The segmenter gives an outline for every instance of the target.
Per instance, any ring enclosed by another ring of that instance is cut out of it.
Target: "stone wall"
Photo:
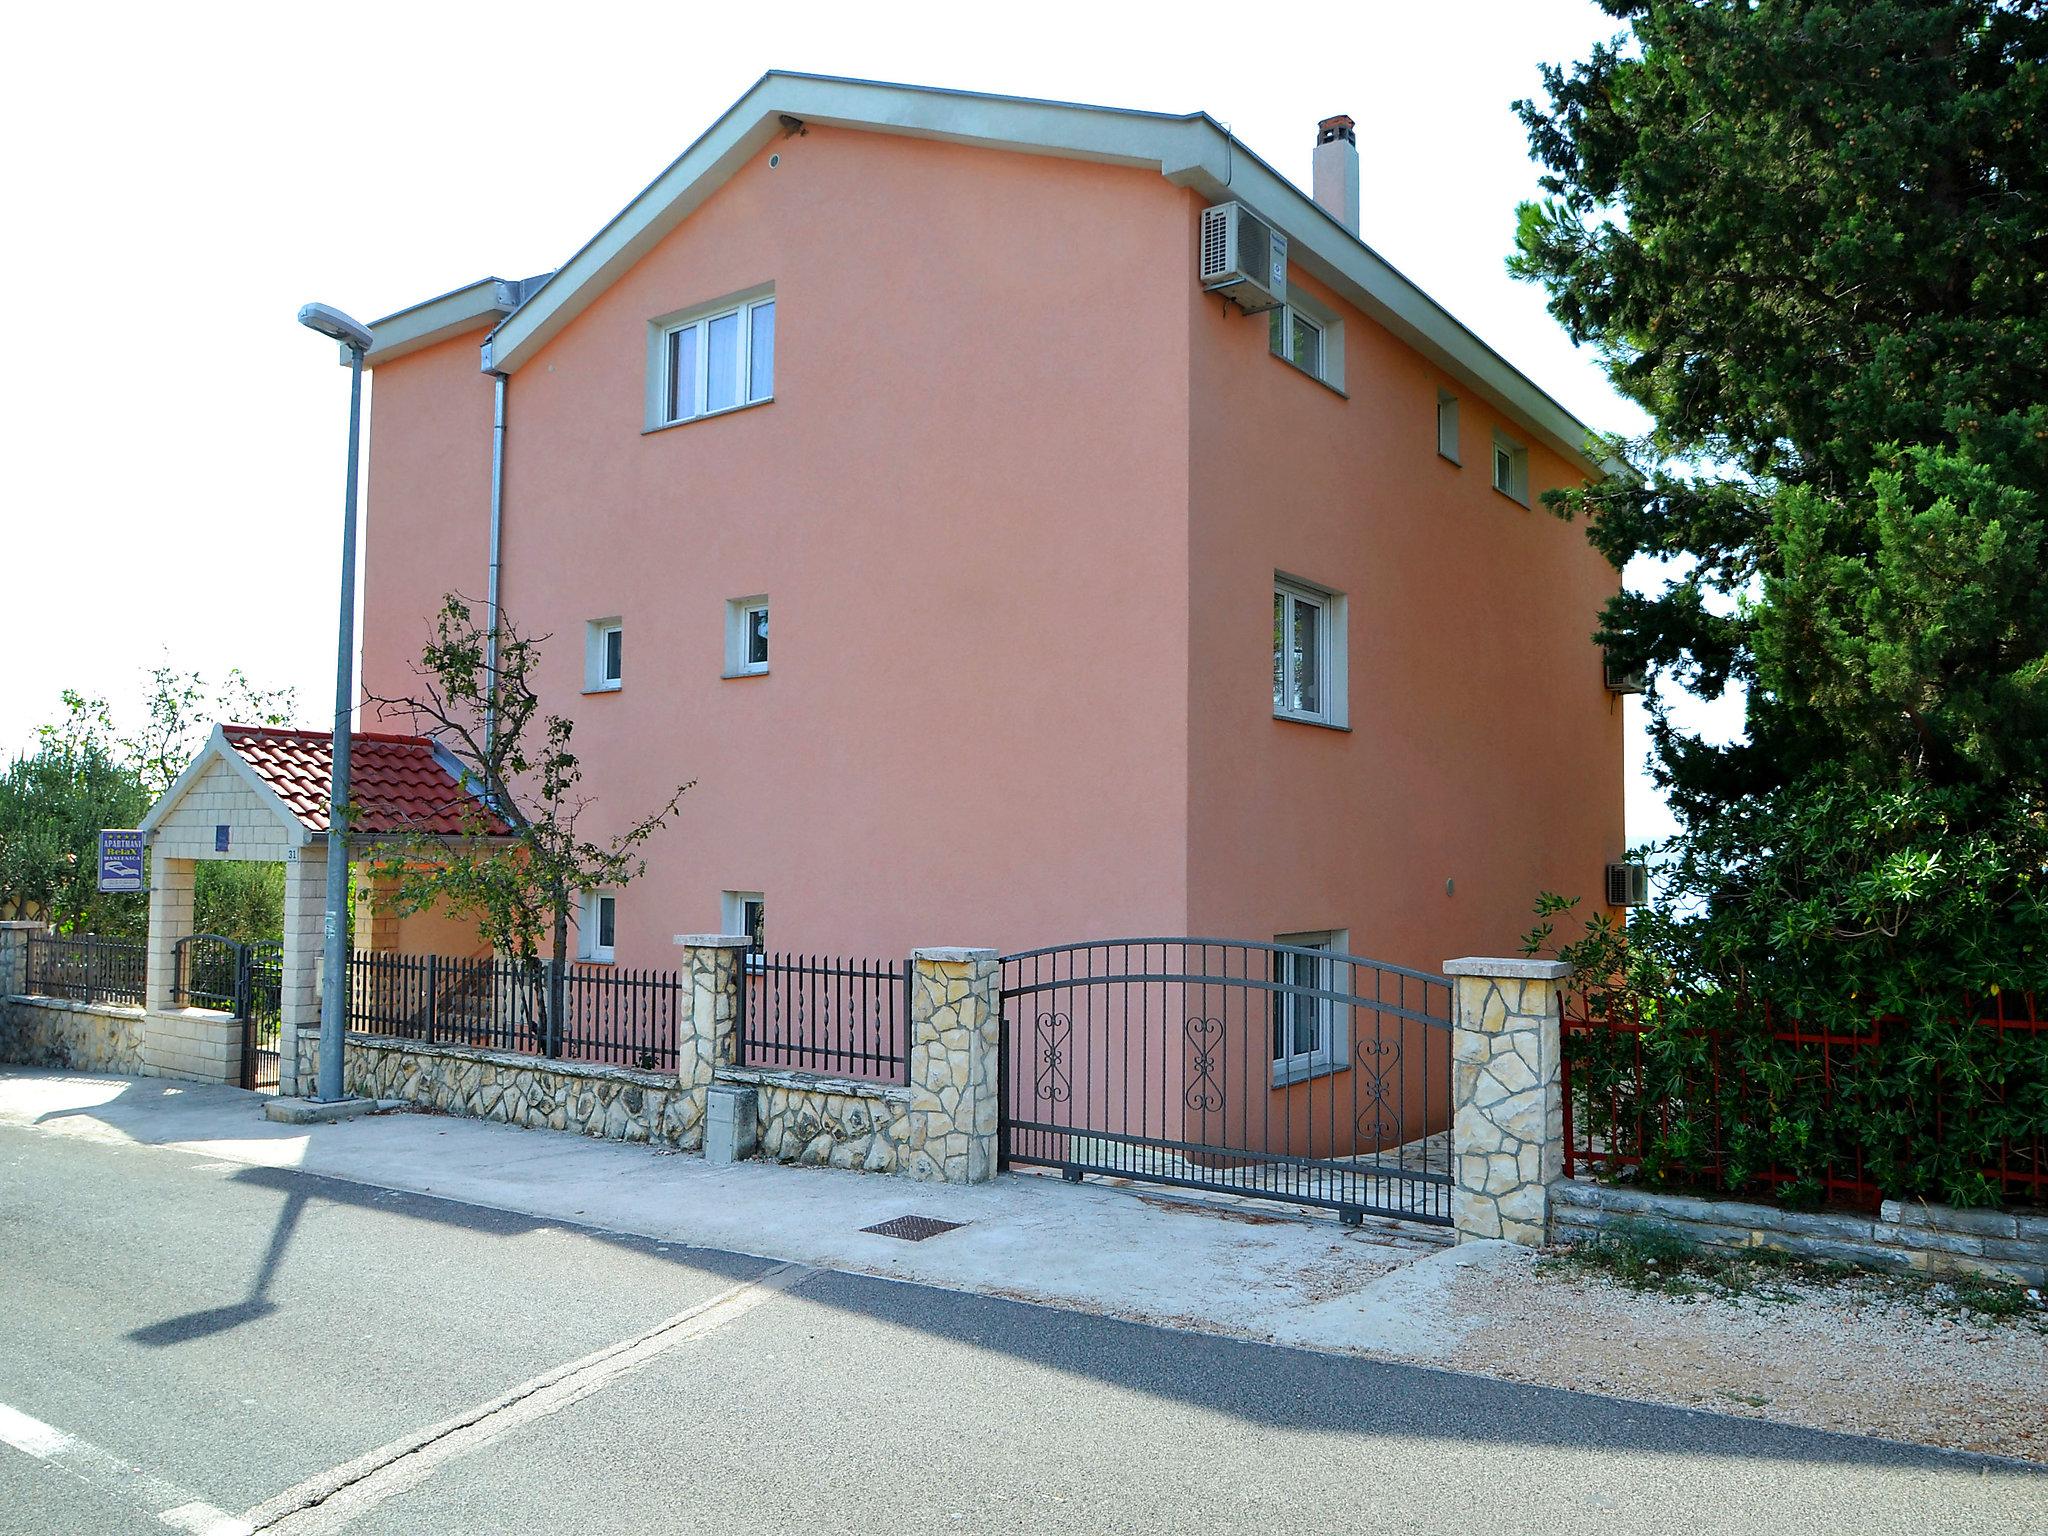
[[[779,1162],[887,1173],[904,1172],[911,1134],[911,1091],[908,1087],[766,1069],[721,1068],[716,1080],[751,1086],[756,1092],[759,1156]]]
[[[349,1035],[345,1045],[345,1089],[350,1094],[373,1099],[396,1100],[443,1112],[535,1129],[550,1129],[627,1142],[653,1142],[692,1150],[701,1144],[703,1100],[670,1074],[545,1059],[527,1055],[371,1036]]]
[[[148,1009],[144,1013],[140,1072],[144,1075],[189,1081],[240,1084],[244,1023],[224,1012],[200,1009]]]
[[[1562,1181],[1551,1188],[1551,1231],[1558,1242],[1579,1242],[1620,1225],[1650,1226],[1706,1247],[1725,1250],[1769,1249],[1818,1260],[1926,1274],[1989,1274],[2033,1286],[2048,1286],[2048,1211],[1961,1210],[1922,1202],[1885,1202],[1876,1216],[1846,1212],[1797,1212],[1741,1201],[1690,1197],[1575,1181]]]
[[[0,1062],[37,1067],[53,1067],[88,1072],[133,1073],[141,1071],[143,1056],[143,1010],[137,1007],[18,995],[0,998]]]
[[[994,1177],[997,1168],[1001,1042],[1000,963],[994,949],[929,948],[912,951],[910,1078],[911,1093],[907,1142],[908,1161],[900,1170],[914,1179],[980,1184]]]

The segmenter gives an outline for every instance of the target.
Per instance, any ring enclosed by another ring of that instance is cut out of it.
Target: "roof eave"
[[[1179,116],[771,71],[765,75],[617,215],[495,328],[481,347],[484,371],[514,373],[767,143],[784,132],[783,115],[821,126],[885,132],[974,146],[1150,169],[1212,201],[1241,200],[1289,234],[1290,258],[1467,387],[1479,393],[1592,476],[1610,472],[1589,450],[1593,432],[1418,287],[1203,112]]]
[[[373,367],[451,339],[493,327],[519,307],[522,283],[492,276],[404,309],[372,323],[373,344],[364,360]],[[350,362],[347,346],[337,348],[344,367]]]

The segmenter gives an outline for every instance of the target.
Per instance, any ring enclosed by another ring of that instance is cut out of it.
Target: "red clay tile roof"
[[[455,835],[467,830],[467,815],[481,806],[427,737],[359,732],[350,737],[351,798],[361,814],[351,829],[355,834],[400,834]],[[221,730],[228,743],[310,831],[325,833],[332,762],[330,734],[323,732],[226,724]],[[494,815],[488,817],[494,834],[510,830]]]

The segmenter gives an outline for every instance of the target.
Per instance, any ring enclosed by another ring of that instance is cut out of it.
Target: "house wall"
[[[488,589],[489,497],[493,386],[479,368],[479,347],[488,331],[481,329],[374,367],[371,382],[360,584],[363,595],[362,678],[367,693],[397,698],[415,692],[413,668],[423,652],[445,594],[459,592],[482,614]],[[373,706],[359,710],[359,728],[410,731],[418,728],[408,715],[381,713]]]
[[[1153,173],[816,127],[761,153],[520,369],[510,385],[504,605],[524,631],[552,636],[540,677],[550,705],[576,717],[593,833],[611,832],[693,779],[674,825],[646,846],[650,873],[620,901],[617,959],[627,965],[672,965],[671,934],[721,928],[721,890],[765,891],[770,946],[885,956],[937,941],[1021,947],[1117,931],[1179,931],[1186,921],[1187,385],[1183,196]],[[483,411],[394,407],[390,373],[427,388],[425,353],[378,370],[365,661],[369,689],[392,690],[450,568],[480,570],[488,481],[467,467],[489,393],[479,378],[445,380]],[[776,399],[760,407],[643,434],[649,319],[772,281],[777,295]],[[772,670],[765,678],[722,679],[726,600],[764,592],[771,598]],[[581,693],[585,622],[615,614],[625,621],[625,687],[613,694]]]
[[[1545,888],[1601,902],[1603,864],[1623,853],[1620,701],[1604,689],[1600,653],[1588,638],[1617,578],[1576,527],[1552,518],[1535,498],[1579,476],[1556,452],[1530,443],[1531,507],[1492,490],[1489,452],[1495,424],[1528,441],[1486,402],[1299,271],[1291,280],[1344,318],[1348,399],[1269,354],[1266,317],[1248,317],[1183,283],[1190,339],[1189,896],[1191,932],[1254,937],[1347,929],[1352,952],[1434,973],[1451,956],[1501,953],[1529,926],[1531,902]],[[1347,595],[1349,731],[1274,718],[1272,580],[1277,570]],[[1461,396],[1462,466],[1436,453],[1438,389]],[[1193,249],[1200,199],[1185,204],[1185,245]]]

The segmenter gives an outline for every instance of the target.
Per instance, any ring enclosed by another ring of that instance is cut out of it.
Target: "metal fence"
[[[1561,1011],[1566,1176],[1652,1166],[1728,1192],[1772,1198],[1796,1184],[1826,1201],[1874,1209],[1884,1198],[1921,1191],[1900,1188],[1900,1170],[1915,1151],[1939,1146],[1944,1160],[1981,1172],[1984,1182],[2010,1200],[2048,1200],[2048,1122],[2019,1110],[2028,1090],[2016,1072],[1997,1080],[1962,1083],[1936,1075],[1936,1089],[1913,1102],[1878,1106],[1876,1084],[1890,1057],[1914,1046],[1909,1021],[1898,1015],[1875,1016],[1861,1033],[1810,1029],[1763,1006],[1763,1038],[1794,1048],[1791,1068],[1777,1067],[1766,1085],[1741,1066],[1735,1038],[1727,1031],[1686,1030],[1684,1051],[1659,1049],[1659,1026],[1576,996]],[[1965,999],[1952,1024],[2036,1039],[2048,1048],[2048,1016],[2038,1011],[2033,993]],[[1761,1095],[1802,1122],[1810,1155],[1797,1167],[1755,1156],[1754,1107]],[[1881,1142],[1857,1132],[1855,1124],[1870,1125],[1873,1107],[1885,1107]]]
[[[144,942],[85,936],[30,935],[27,945],[26,991],[30,994],[86,1002],[141,1006],[144,1000],[147,946]]]
[[[560,1020],[549,1018],[551,962],[356,952],[349,960],[348,1029],[354,1032],[654,1070],[676,1069],[679,1026],[690,1004],[687,983],[681,972],[570,964],[562,971]]]
[[[845,959],[750,951],[743,963],[738,1052],[741,1065],[796,1070],[891,1082],[908,1082],[911,966],[908,961]]]

